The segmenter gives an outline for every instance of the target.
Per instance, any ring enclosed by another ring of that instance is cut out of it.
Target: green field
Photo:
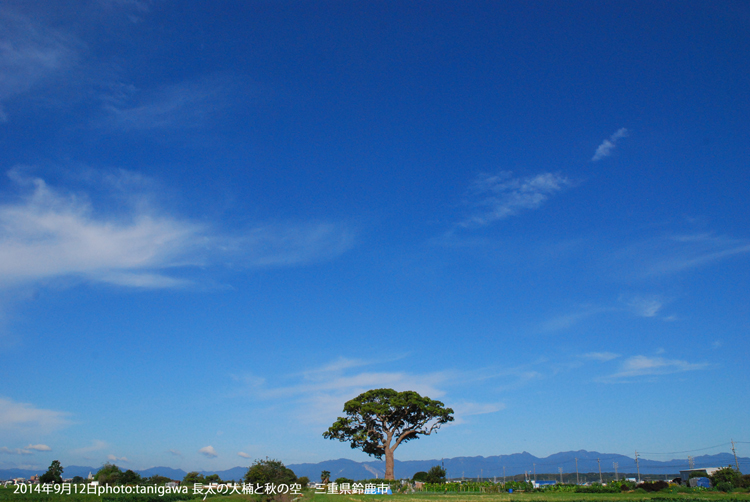
[[[423,502],[435,500],[445,502],[553,502],[596,502],[600,501],[611,502],[621,501],[626,502],[673,502],[750,501],[750,493],[738,493],[704,492],[699,494],[693,493],[656,493],[648,494],[638,493],[604,494],[552,493],[536,492],[532,493],[518,493],[510,494],[506,493],[484,494],[479,493],[443,494],[428,493],[400,494],[389,496],[363,495],[336,495],[306,494],[305,498],[314,499],[314,502],[364,502],[383,497],[394,502]]]
[[[311,490],[304,490],[302,495],[295,498],[288,495],[274,499],[280,502],[342,502],[371,502],[379,500],[397,502],[424,502],[431,501],[454,502],[624,502],[729,502],[737,501],[750,502],[750,492],[737,492],[727,493],[712,491],[706,491],[683,493],[670,493],[666,492],[644,493],[633,492],[605,494],[590,494],[555,492],[509,493],[450,493],[446,494],[430,493],[397,494],[393,495],[339,495],[317,494]],[[161,502],[200,501],[201,497],[170,495],[160,497],[156,495],[105,495],[101,496],[80,494],[65,495],[47,494],[15,494],[12,487],[0,488],[0,502]],[[212,502],[255,502],[268,500],[265,496],[241,495],[211,496]]]

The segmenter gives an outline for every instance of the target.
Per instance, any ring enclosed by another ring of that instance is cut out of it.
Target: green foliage
[[[620,493],[621,491],[619,484],[611,484],[607,485],[597,484],[593,484],[588,486],[578,485],[575,486],[575,493]]]
[[[320,478],[322,483],[328,483],[330,480],[330,475],[331,475],[330,471],[324,470],[321,472]]]
[[[72,483],[74,484],[78,484],[85,483],[85,481],[83,477],[79,476],[74,476],[72,479]]]
[[[669,487],[669,483],[662,480],[657,480],[659,481],[641,483],[641,484],[637,486],[647,492],[655,492],[663,490]]]
[[[345,403],[344,407],[345,417],[341,417],[322,435],[327,439],[336,439],[343,442],[349,442],[352,449],[360,449],[366,453],[380,459],[385,455],[386,459],[385,479],[393,479],[393,453],[400,444],[437,431],[441,425],[454,420],[452,408],[445,408],[442,402],[424,397],[413,391],[398,392],[392,389],[372,389]]]
[[[40,484],[58,483],[63,483],[62,476],[63,468],[58,460],[54,460],[49,467],[47,472],[40,477]]]
[[[301,486],[303,488],[307,487],[307,486],[310,482],[309,478],[307,476],[303,476],[299,478],[298,477],[297,481]]]
[[[445,481],[446,473],[445,469],[437,465],[430,468],[426,475],[425,481],[429,483],[444,483]]]
[[[509,489],[513,489],[514,493],[521,491],[525,491],[529,492],[533,491],[533,487],[531,483],[520,482],[512,481],[506,482],[504,487],[502,483],[495,483],[489,481],[485,482],[466,482],[458,483],[454,482],[438,483],[426,483],[422,489],[423,492],[449,493],[497,493],[508,492]]]
[[[137,485],[142,483],[143,481],[140,475],[131,470],[126,470],[120,477],[119,483],[126,485]]]
[[[222,484],[223,482],[218,474],[211,474],[206,476],[205,477],[205,483],[213,483]]]
[[[344,410],[346,417],[341,417],[322,435],[328,439],[337,439],[343,442],[350,442],[352,449],[361,449],[366,453],[380,459],[385,452],[385,430],[392,430],[396,441],[400,444],[417,438],[421,435],[428,435],[445,423],[453,421],[453,409],[444,407],[442,402],[430,399],[412,391],[397,392],[392,389],[375,389],[366,392],[345,403]]]
[[[354,480],[348,478],[342,477],[340,477],[335,480],[335,483],[340,485],[342,483],[349,483],[350,485],[354,483]]]
[[[715,485],[716,490],[724,492],[731,492],[734,488],[731,482],[727,481],[721,481]]]
[[[167,477],[156,474],[150,477],[149,477],[144,480],[146,484],[153,485],[163,485],[171,481],[171,479]]]
[[[101,484],[111,485],[115,485],[120,483],[120,479],[123,473],[119,467],[113,464],[109,463],[105,463],[99,471],[94,475],[94,479]]]
[[[425,482],[427,478],[427,472],[423,471],[419,471],[414,474],[412,480],[414,481]]]
[[[297,482],[297,477],[291,469],[286,468],[281,461],[266,458],[265,460],[256,460],[250,467],[243,479],[247,483],[264,484],[268,483],[279,484],[289,484]]]
[[[729,483],[732,487],[740,487],[742,482],[741,474],[730,466],[718,470],[711,476],[709,478],[714,486],[718,488],[720,484]],[[723,489],[720,491],[729,491]]]
[[[192,471],[188,473],[183,479],[181,484],[191,487],[198,483],[202,484],[206,484],[204,476],[196,471]]]
[[[700,470],[702,471],[692,471],[690,474],[688,479],[703,477],[709,478],[707,477],[709,477],[706,471],[704,470]]]

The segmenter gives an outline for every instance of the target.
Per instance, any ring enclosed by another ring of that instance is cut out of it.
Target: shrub
[[[669,488],[669,483],[663,480],[659,480],[654,482],[645,482],[639,485],[639,489],[640,488],[647,492],[655,492],[660,491],[666,488]]]
[[[414,481],[416,481],[425,482],[427,477],[427,472],[422,471],[418,471],[420,472],[415,473],[412,479]]]
[[[731,482],[727,481],[722,481],[718,483],[717,483],[715,487],[718,491],[727,492],[731,492],[733,488],[733,486]]]
[[[266,458],[265,460],[256,460],[248,470],[244,477],[245,483],[264,484],[268,483],[279,484],[291,484],[297,482],[297,477],[291,469],[285,467],[281,461]]]
[[[733,487],[740,486],[741,482],[741,476],[739,472],[735,471],[732,467],[728,466],[717,471],[710,477],[712,484],[718,488],[718,487],[724,483],[729,483]],[[723,491],[728,491],[726,490],[720,490]]]

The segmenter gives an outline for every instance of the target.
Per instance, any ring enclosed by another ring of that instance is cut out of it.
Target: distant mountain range
[[[564,473],[576,473],[576,460],[579,473],[598,473],[600,463],[602,472],[614,472],[614,463],[618,464],[619,475],[637,472],[634,458],[623,455],[594,452],[580,451],[561,452],[541,458],[527,452],[489,457],[461,457],[429,460],[395,461],[394,471],[398,478],[411,478],[416,472],[427,471],[434,465],[444,465],[449,478],[479,478],[490,479],[536,472],[537,476],[558,475],[560,467]],[[317,463],[291,464],[287,466],[299,476],[306,476],[313,481],[319,479],[322,470],[331,471],[331,479],[343,477],[355,480],[384,477],[385,463],[381,461],[358,462],[346,459],[337,459]],[[687,458],[658,461],[639,458],[640,474],[659,475],[677,475],[680,470],[689,468]],[[735,464],[733,455],[728,453],[694,457],[694,467],[720,467]],[[154,467],[144,470],[136,470],[143,478],[157,474],[177,480],[183,479],[186,474],[184,470],[165,467]],[[218,474],[222,480],[241,480],[249,468],[239,466],[227,470],[217,471],[200,471],[203,475]],[[42,474],[44,470],[7,469],[0,471],[0,479],[27,478],[35,474]],[[87,477],[90,472],[95,473],[99,468],[84,466],[64,466],[64,477],[69,478],[76,476]],[[750,457],[739,457],[740,470],[746,473],[750,471]]]

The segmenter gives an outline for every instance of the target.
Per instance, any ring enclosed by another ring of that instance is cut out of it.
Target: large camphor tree
[[[452,408],[445,408],[442,402],[424,397],[413,391],[398,392],[392,389],[375,389],[366,392],[345,403],[344,407],[345,417],[341,417],[322,435],[328,439],[337,439],[343,442],[350,442],[351,448],[361,449],[366,453],[380,459],[384,456],[386,462],[385,479],[394,480],[394,451],[400,444],[418,438],[422,435],[429,435],[443,424],[454,420]]]

